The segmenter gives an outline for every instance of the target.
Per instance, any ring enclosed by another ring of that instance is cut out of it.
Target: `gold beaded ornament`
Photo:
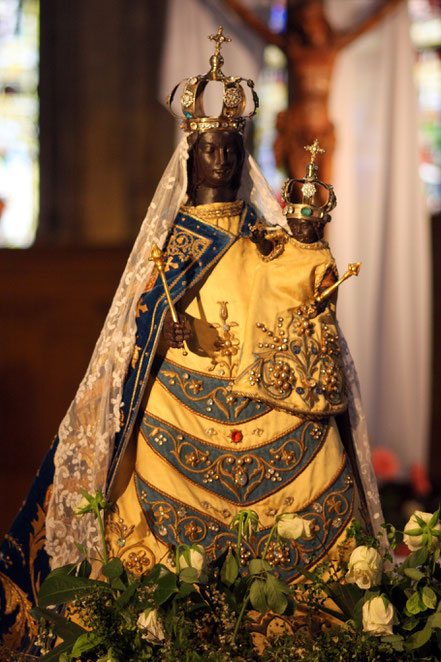
[[[208,39],[215,41],[215,52],[210,58],[210,69],[205,75],[198,75],[188,79],[182,79],[173,89],[167,99],[167,105],[172,115],[181,120],[181,128],[188,132],[224,131],[229,130],[243,132],[247,119],[254,116],[259,105],[259,100],[254,88],[254,81],[237,76],[225,76],[221,70],[224,60],[220,52],[223,43],[231,42],[231,38],[223,35],[223,27],[219,25],[218,32],[214,35],[209,35]],[[203,97],[207,84],[212,81],[223,83],[223,91],[222,108],[219,115],[210,117],[206,115],[203,103]],[[179,115],[174,112],[172,106],[176,92],[182,83],[185,83],[181,97],[181,106],[183,115]],[[251,92],[254,107],[249,114],[243,115],[246,104],[246,97],[242,81],[246,83]]]

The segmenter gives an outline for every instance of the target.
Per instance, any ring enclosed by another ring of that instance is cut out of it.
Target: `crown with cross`
[[[334,191],[333,186],[320,181],[317,176],[318,170],[318,166],[316,162],[317,155],[326,151],[319,146],[317,137],[311,145],[305,146],[304,149],[310,152],[310,161],[307,166],[305,178],[301,179],[294,178],[286,180],[282,187],[281,194],[282,200],[286,203],[283,212],[288,218],[294,218],[325,223],[331,220],[330,212],[335,208],[337,201]],[[325,203],[321,205],[314,204],[318,186],[325,189],[328,195]],[[302,195],[302,202],[295,202],[295,184],[301,184],[300,190]]]
[[[182,80],[175,86],[167,99],[167,104],[172,114],[181,120],[181,128],[189,132],[202,132],[209,131],[230,130],[242,132],[248,119],[254,115],[259,104],[258,97],[254,89],[254,81],[237,76],[225,76],[221,70],[224,60],[221,54],[221,48],[224,43],[231,42],[231,38],[223,34],[223,27],[219,26],[217,33],[207,38],[215,42],[215,52],[210,58],[210,70],[205,74]],[[222,109],[219,115],[210,117],[204,112],[203,97],[207,84],[212,81],[223,83]],[[182,115],[177,114],[172,110],[172,105],[176,92],[183,82],[184,84],[181,100]],[[248,115],[243,115],[246,104],[246,97],[242,81],[250,88],[254,107]]]

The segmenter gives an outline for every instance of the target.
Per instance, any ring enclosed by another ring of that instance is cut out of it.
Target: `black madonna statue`
[[[169,550],[181,543],[204,545],[209,559],[237,536],[228,526],[236,512],[249,507],[258,513],[262,527],[242,553],[260,555],[277,513],[292,512],[313,520],[321,536],[299,539],[282,550],[270,549],[266,558],[277,564],[280,575],[290,581],[298,577],[295,564],[307,565],[319,538],[324,554],[342,539],[352,516],[364,514],[365,495],[370,518],[380,513],[363,440],[364,431],[351,364],[346,360],[348,399],[353,409],[356,437],[361,439],[358,467],[363,483],[355,479],[355,460],[345,450],[333,414],[346,408],[346,395],[339,405],[309,416],[307,405],[299,411],[240,390],[239,362],[246,353],[245,329],[258,320],[251,319],[258,301],[259,310],[276,311],[278,292],[262,285],[251,306],[251,286],[260,268],[281,252],[279,242],[274,240],[270,228],[279,225],[274,237],[284,233],[285,220],[278,204],[252,157],[245,151],[242,137],[247,85],[256,109],[257,100],[252,81],[222,74],[221,44],[228,40],[219,27],[209,73],[185,80],[181,101],[184,136],[167,167],[155,193],[112,304],[86,374],[23,507],[2,546],[0,561],[0,596],[4,641],[14,647],[29,644],[35,630],[28,611],[48,570],[78,560],[77,541],[93,553],[101,544],[94,517],[75,517],[75,510],[82,498],[80,487],[90,492],[100,489],[113,506],[107,511],[106,532],[110,552],[135,573],[147,572],[156,562],[170,563]],[[219,116],[207,117],[203,107],[204,89],[213,83],[222,86],[223,104]],[[297,270],[287,267],[279,282],[288,292]],[[155,243],[162,251],[162,278],[151,255]],[[266,239],[255,227],[266,227]],[[169,99],[171,108],[177,85]]]

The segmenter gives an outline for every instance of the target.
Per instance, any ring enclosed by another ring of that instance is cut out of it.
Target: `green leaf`
[[[427,620],[428,624],[429,623],[432,628],[437,628],[441,629],[441,612],[439,612],[432,614]]]
[[[270,609],[279,614],[283,614],[286,609],[288,602],[286,595],[281,590],[279,586],[276,578],[272,575],[268,574],[265,584],[265,595]]]
[[[420,595],[418,591],[416,591],[409,597],[406,603],[406,607],[407,611],[411,614],[417,614],[426,609],[426,607],[423,603]]]
[[[154,600],[156,605],[159,606],[166,602],[173,593],[177,592],[177,579],[175,574],[169,571],[166,573],[162,573],[157,583],[157,587],[153,595]],[[187,568],[180,573],[182,574],[186,570],[198,572],[193,568]]]
[[[232,585],[238,576],[239,572],[239,566],[237,561],[234,555],[230,549],[224,562],[222,566],[220,575],[222,582],[228,586]]]
[[[402,628],[407,631],[413,630],[419,623],[419,619],[413,616],[404,620],[402,624]]]
[[[90,563],[86,557],[81,563],[79,567],[77,575],[81,577],[89,578],[92,570],[92,567]]]
[[[428,623],[427,623],[425,627],[421,630],[412,634],[407,638],[406,643],[406,649],[411,650],[415,649],[420,648],[426,644],[429,640],[432,634],[432,629]]]
[[[421,548],[415,552],[411,553],[404,562],[401,567],[403,568],[408,567],[416,567],[424,564],[428,557],[429,553],[426,548]]]
[[[381,637],[381,641],[390,645],[395,650],[400,652],[404,650],[403,642],[403,638],[401,635],[393,634],[391,635],[386,635]]]
[[[74,657],[80,657],[84,653],[91,650],[97,646],[105,641],[105,635],[99,635],[94,632],[87,632],[78,637],[73,646],[71,654]]]
[[[101,581],[67,575],[59,575],[53,576],[53,574],[46,578],[41,587],[38,596],[38,604],[41,608],[50,605],[56,605],[66,603],[78,598],[89,594],[98,588],[108,591],[109,589],[108,585]]]
[[[139,581],[135,581],[126,588],[124,592],[120,595],[116,601],[115,600],[114,606],[117,611],[121,610],[130,600],[136,591],[139,587]]]
[[[404,573],[406,576],[417,581],[425,577],[424,573],[417,569],[412,567],[410,568],[405,568]]]
[[[38,658],[39,662],[60,662],[66,654],[71,652],[73,646],[76,640],[76,637],[69,640],[66,640],[62,643],[57,646],[51,651],[43,656]]]
[[[430,609],[435,609],[437,602],[437,598],[436,594],[433,589],[427,586],[425,586],[422,590],[422,600],[425,606]]]
[[[79,552],[84,556],[87,557],[88,554],[86,548],[81,544],[75,541],[74,542],[74,543]]]
[[[167,567],[162,564],[156,564],[152,569],[150,573],[142,577],[142,584],[157,584],[159,580],[166,576],[172,575],[174,577],[176,576],[174,572],[173,574]]]
[[[199,582],[198,581],[199,574],[196,568],[191,567],[187,567],[180,571],[179,575],[179,579],[184,582],[191,583]]]
[[[266,581],[263,579],[254,579],[251,585],[249,597],[253,608],[261,612],[262,613],[266,613],[268,610],[268,604],[266,598],[266,594],[265,589]]]
[[[67,575],[75,575],[77,566],[79,564],[75,563],[74,563],[59,567],[55,569],[49,573],[46,578],[47,579],[57,576],[62,575],[66,576]]]
[[[124,567],[120,559],[114,558],[109,562],[105,565],[104,565],[102,569],[102,573],[105,577],[110,578],[117,578],[121,576],[124,571]]]
[[[272,567],[266,561],[262,559],[257,558],[251,560],[249,564],[249,570],[251,575],[255,575],[265,571],[271,571]]]
[[[178,595],[180,598],[184,598],[191,594],[195,589],[193,585],[193,584],[183,582],[179,588]]]
[[[34,607],[30,612],[33,617],[37,620],[44,619],[51,622],[53,625],[54,633],[64,640],[71,639],[74,641],[76,637],[87,631],[76,623],[69,620],[65,617],[52,610],[45,609],[38,607]]]

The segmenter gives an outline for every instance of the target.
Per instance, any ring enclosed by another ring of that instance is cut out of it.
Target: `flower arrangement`
[[[237,546],[227,547],[212,563],[207,563],[204,547],[179,545],[175,551],[175,572],[159,562],[148,574],[136,576],[128,572],[118,558],[108,559],[101,513],[107,506],[101,494],[90,495],[83,491],[83,500],[78,508],[78,516],[91,512],[97,517],[103,538],[100,579],[91,578],[92,565],[83,548],[78,546],[82,557],[78,562],[52,571],[40,587],[39,605],[31,612],[40,623],[40,642],[43,654],[41,662],[69,662],[76,660],[95,662],[117,662],[129,660],[170,660],[223,662],[261,659],[268,662],[347,660],[385,661],[400,660],[441,660],[441,568],[437,563],[440,553],[441,526],[438,511],[432,514],[415,511],[401,535],[392,525],[384,525],[384,533],[374,538],[365,534],[357,521],[353,521],[336,559],[326,558],[309,571],[299,568],[306,582],[289,585],[278,578],[266,555],[271,541],[281,544],[314,535],[310,522],[290,513],[278,514],[261,558],[252,558],[245,567],[240,564],[241,540],[252,538],[259,526],[258,515],[252,510],[242,510],[232,520],[231,529],[237,532]],[[264,650],[256,651],[250,626],[256,613],[281,615],[288,625],[298,607],[306,614],[307,627],[285,628],[267,640]],[[392,554],[402,534],[410,553],[404,562],[393,565]]]

